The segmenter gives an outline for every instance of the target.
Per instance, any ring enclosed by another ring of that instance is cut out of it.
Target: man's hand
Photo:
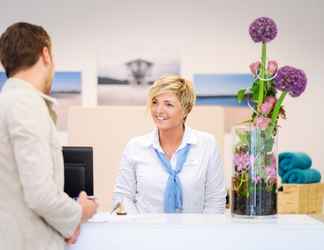
[[[96,212],[98,205],[95,200],[89,199],[87,196],[86,192],[82,191],[79,196],[78,201],[80,205],[82,208],[81,224],[87,222]]]
[[[79,224],[73,233],[71,237],[65,239],[66,244],[70,245],[75,244],[80,234],[80,226]]]
[[[71,236],[71,237],[65,239],[66,244],[71,245],[76,243],[78,238],[80,234],[80,225],[83,223],[87,222],[96,212],[98,206],[95,200],[93,198],[89,199],[86,193],[87,192],[82,191],[79,195],[78,199],[78,203],[79,203],[82,209],[82,212],[80,224],[77,227]]]

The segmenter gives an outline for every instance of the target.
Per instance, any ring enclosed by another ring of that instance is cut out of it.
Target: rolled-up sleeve
[[[210,147],[211,149],[209,157],[206,176],[205,191],[205,196],[204,213],[224,213],[225,210],[226,196],[225,180],[224,173],[223,164],[220,153],[214,138],[213,137]]]
[[[115,206],[118,202],[122,202],[128,214],[137,214],[138,212],[136,205],[135,194],[136,196],[136,175],[135,171],[134,166],[130,158],[132,154],[131,143],[128,143],[123,153],[120,163],[120,167],[118,175],[116,181],[113,198],[113,206]]]
[[[26,204],[37,214],[41,217],[53,228],[65,237],[69,237],[73,232],[80,222],[81,214],[81,209],[80,205],[65,194],[62,187],[56,182],[54,171],[60,171],[55,164],[52,156],[51,135],[51,126],[47,108],[42,98],[33,96],[26,95],[17,101],[8,114],[8,128],[13,147],[16,162]]]

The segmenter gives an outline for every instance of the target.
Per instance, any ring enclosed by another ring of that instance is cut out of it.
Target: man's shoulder
[[[39,119],[45,115],[47,111],[46,106],[42,97],[35,92],[23,89],[11,89],[0,93],[0,109],[1,119],[15,119],[23,117],[38,117]]]
[[[24,89],[12,89],[0,93],[0,103],[5,104],[5,103],[9,104],[18,105],[16,104],[31,105],[38,105],[42,103],[42,98],[38,94],[33,91],[28,90]],[[13,107],[12,105],[9,106]]]

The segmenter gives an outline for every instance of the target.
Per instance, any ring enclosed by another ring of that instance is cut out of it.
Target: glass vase
[[[253,217],[272,216],[277,215],[277,141],[270,129],[261,129],[250,123],[245,124],[233,127],[232,131],[233,139],[233,162],[231,196],[231,212],[233,216]]]

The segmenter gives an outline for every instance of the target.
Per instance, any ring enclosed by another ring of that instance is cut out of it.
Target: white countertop
[[[296,249],[311,250],[324,249],[324,223],[314,219],[306,215],[279,215],[275,218],[255,219],[251,219],[233,218],[229,215],[176,214],[153,214],[139,215],[117,216],[106,213],[99,213],[88,223],[82,226],[81,231],[81,235],[78,241],[75,245],[65,248],[71,250],[100,249],[139,249],[143,250],[150,249],[154,250],[177,249],[210,249],[261,250],[272,249],[276,250],[285,249],[298,250]]]

